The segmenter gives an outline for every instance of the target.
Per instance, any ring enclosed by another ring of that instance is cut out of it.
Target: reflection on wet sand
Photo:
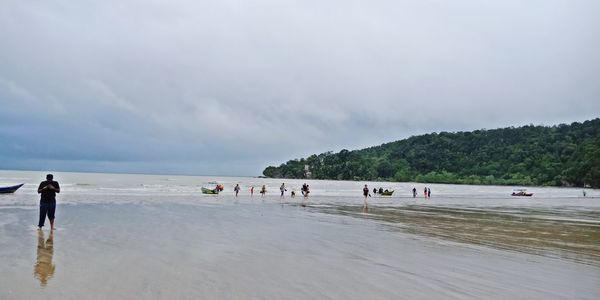
[[[580,219],[576,213],[557,210],[550,211],[535,211],[519,208],[512,209],[508,211],[504,210],[456,208],[411,205],[403,207],[371,207],[367,214],[357,206],[334,206],[315,208],[322,212],[371,219],[381,221],[389,228],[419,235],[430,236],[464,243],[468,243],[535,254],[571,259],[581,262],[593,264],[600,264],[600,222],[588,219],[584,212]]]
[[[53,256],[53,236],[54,232],[51,230],[47,241],[45,238],[43,230],[38,230],[37,258],[34,267],[34,277],[38,279],[42,287],[46,286],[48,281],[54,274],[55,270],[55,266],[52,262]]]

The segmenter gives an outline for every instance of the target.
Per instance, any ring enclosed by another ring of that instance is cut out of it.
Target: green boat
[[[394,192],[394,190],[385,190],[387,191],[383,191],[383,192],[379,194],[382,196],[392,196],[392,195]]]
[[[209,188],[202,187],[201,190],[203,194],[211,194],[215,195],[219,193],[220,192],[216,189],[207,189]]]

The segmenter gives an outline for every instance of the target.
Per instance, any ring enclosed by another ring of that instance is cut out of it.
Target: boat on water
[[[512,192],[511,196],[522,196],[529,197],[533,195],[533,193],[528,193],[526,189],[517,189]]]
[[[215,188],[211,189],[203,187],[201,189],[202,193],[205,194],[220,194],[218,193],[224,190],[224,186],[220,184],[217,184]]]
[[[202,186],[201,190],[203,194],[215,194],[215,195],[219,193],[219,190],[217,189],[211,189],[203,187]]]
[[[19,189],[20,187],[24,185],[25,184],[21,184],[12,186],[4,187],[0,187],[0,193],[13,193]]]
[[[392,195],[394,192],[394,190],[386,190],[382,192],[379,194],[382,196],[392,196]]]

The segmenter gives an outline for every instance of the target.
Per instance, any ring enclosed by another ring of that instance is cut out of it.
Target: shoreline
[[[576,189],[600,191],[600,188],[565,186],[543,185],[526,185],[492,184],[477,184],[450,182],[424,182],[402,181],[368,180],[351,180],[329,179],[299,178],[283,178],[260,176],[245,176],[213,175],[199,175],[177,174],[170,174],[128,173],[113,173],[86,171],[60,171],[38,170],[16,170],[0,169],[0,172],[18,172],[35,173],[44,175],[49,172],[54,172],[54,174],[87,174],[92,175],[96,174],[101,175],[129,175],[155,177],[158,176],[168,176],[188,178],[202,177],[211,178],[237,178],[263,180],[295,180],[302,181],[302,180],[318,182],[332,181],[336,182],[385,183],[408,184],[427,184],[450,185],[471,186],[494,187],[515,187],[538,188],[553,188]]]
[[[265,177],[257,177],[255,178],[278,180],[276,179],[299,180],[322,181],[354,182],[360,182],[362,183],[367,182],[371,183],[376,182],[395,183],[402,184],[408,184],[412,183],[417,184],[429,184],[452,185],[472,186],[511,187],[516,187],[539,188],[566,188],[579,189],[596,190],[600,190],[600,188],[584,187],[567,186],[547,185],[523,185],[501,184],[474,184],[470,183],[448,182],[433,182],[399,181],[371,180],[352,180],[330,179],[318,179],[296,178],[287,178]]]

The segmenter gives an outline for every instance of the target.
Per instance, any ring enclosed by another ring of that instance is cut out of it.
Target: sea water
[[[0,186],[26,183],[15,193],[0,196],[0,299],[44,298],[89,299],[123,298],[188,299],[206,298],[249,299],[494,299],[597,299],[600,291],[600,192],[588,189],[586,198],[580,188],[528,187],[533,197],[513,197],[509,194],[517,187],[453,185],[410,183],[272,179],[242,177],[105,174],[91,173],[53,173],[62,187],[57,199],[57,230],[50,236],[49,230],[37,231],[38,183],[44,180],[45,172],[0,171]],[[371,194],[364,208],[363,185],[395,191],[391,198]],[[200,187],[213,188],[218,182],[226,188],[219,196],[201,194]],[[303,198],[299,190],[304,182],[310,186],[310,197]],[[431,198],[423,198],[423,187],[431,188]],[[279,186],[284,182],[287,190],[280,198]],[[242,187],[237,198],[233,188],[237,183]],[[258,194],[263,184],[267,189],[266,196]],[[417,198],[412,197],[412,187],[417,188]]]

